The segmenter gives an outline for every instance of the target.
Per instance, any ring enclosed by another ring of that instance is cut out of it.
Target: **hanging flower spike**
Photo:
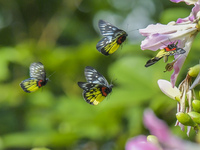
[[[158,118],[157,117],[152,110],[149,109],[145,110],[143,120],[145,121],[143,121],[146,128],[149,129],[149,130],[151,134],[156,136],[161,146],[165,145],[166,147],[166,149],[178,149],[183,150],[184,148],[183,143],[184,143],[183,141],[172,134],[171,134],[170,130],[167,125],[164,121]],[[157,146],[159,146],[158,143]]]
[[[178,43],[178,47],[183,48],[186,52],[179,57],[175,56],[176,61],[173,66],[174,70],[174,72],[171,76],[171,83],[174,88],[175,84],[175,83],[181,68],[190,50],[194,39],[199,30],[200,7],[200,0],[192,1],[186,0],[188,1],[184,1],[188,4],[195,4],[189,16],[185,18],[179,18],[175,23],[174,21],[170,22],[166,25],[160,24],[158,23],[154,25],[153,24],[149,25],[144,29],[140,29],[139,31],[143,36],[147,37],[142,41],[141,45],[141,49],[144,50],[148,49],[151,50],[155,51],[159,49],[165,48],[164,44],[167,45],[169,44],[169,40],[172,41],[181,41],[179,42]],[[174,0],[171,2],[180,2],[180,0]]]
[[[144,126],[149,130],[152,135],[144,136],[146,135],[140,135],[129,139],[126,144],[125,149],[126,150],[192,150],[199,150],[199,144],[194,143],[182,140],[171,133],[170,130],[165,122],[158,118],[157,117],[152,110],[148,109],[144,111],[143,122],[144,122]],[[198,119],[200,114],[193,113],[192,112],[191,117],[196,117],[194,118]]]
[[[175,87],[173,88],[169,81],[163,80],[162,79],[158,80],[158,84],[162,92],[171,98],[177,100],[177,113],[176,115],[177,121],[175,125],[178,126],[180,126],[182,131],[184,131],[184,126],[187,126],[187,133],[188,137],[191,129],[192,126],[196,132],[199,130],[200,120],[200,100],[197,100],[194,94],[195,92],[191,90],[190,89],[190,85],[192,81],[192,76],[197,76],[197,70],[199,70],[200,69],[200,65],[196,65],[196,66],[190,68],[184,80],[180,83],[178,88]]]

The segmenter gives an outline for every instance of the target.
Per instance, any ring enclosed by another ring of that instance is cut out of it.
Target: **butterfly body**
[[[36,62],[38,63],[33,63],[31,64],[29,70],[30,68],[30,78],[23,80],[20,84],[21,88],[26,92],[29,93],[33,92],[37,90],[41,87],[46,85],[48,81],[48,78],[46,78],[46,75],[43,64],[40,62]]]
[[[126,39],[126,37],[129,35],[126,32],[120,29],[119,29],[111,24],[102,20],[99,21],[99,26],[101,34],[105,37],[99,41],[96,46],[97,50],[103,54],[105,55],[109,55],[115,52],[119,47]]]
[[[148,67],[154,64],[159,61],[159,60],[163,58],[165,63],[166,62],[168,61],[168,57],[173,55],[177,55],[184,54],[186,51],[184,49],[180,48],[177,47],[177,44],[171,43],[173,44],[170,44],[166,47],[165,48],[160,50],[157,54],[156,56],[149,60],[147,62],[145,65],[145,67]]]
[[[85,69],[85,74],[87,82],[78,82],[79,87],[83,89],[83,96],[86,102],[93,105],[97,105],[104,100],[107,95],[112,92],[112,89],[113,85],[109,85],[106,79],[98,72],[93,68],[88,66]]]

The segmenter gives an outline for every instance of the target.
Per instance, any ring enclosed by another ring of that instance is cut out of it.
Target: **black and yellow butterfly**
[[[170,44],[166,47],[164,49],[160,50],[156,56],[149,60],[147,62],[145,65],[145,67],[148,67],[154,64],[160,60],[160,59],[164,58],[164,62],[167,62],[168,61],[168,57],[174,55],[178,55],[183,54],[187,51],[183,50],[185,49],[179,48],[177,46],[178,43],[174,44],[173,42],[172,44]]]
[[[109,55],[115,52],[119,47],[126,39],[126,37],[129,35],[126,32],[120,29],[119,29],[111,24],[100,19],[98,24],[101,34],[105,37],[99,41],[96,46],[96,49],[100,52],[105,55]]]
[[[42,63],[40,62],[35,62],[31,64],[29,68],[30,70],[30,78],[27,79],[22,81],[20,84],[21,88],[26,92],[29,93],[33,92],[37,90],[41,87],[45,85],[46,85],[47,81],[48,83],[48,78],[46,78],[46,75],[44,67]]]
[[[110,86],[109,84],[103,75],[102,75],[93,68],[89,66],[87,66],[86,68],[85,66],[85,71],[84,71],[87,82],[78,82],[79,87],[83,89],[83,96],[86,102],[93,105],[97,105],[105,99],[105,98],[112,90],[113,85],[111,84]]]

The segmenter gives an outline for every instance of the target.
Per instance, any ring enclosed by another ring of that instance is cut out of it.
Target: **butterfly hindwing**
[[[103,75],[102,75],[93,68],[88,66],[85,69],[85,74],[87,82],[78,82],[79,87],[83,89],[83,96],[86,102],[93,105],[97,105],[98,104],[105,99],[105,98],[112,90],[112,85],[109,85],[107,81]]]
[[[25,92],[30,93],[36,91],[39,87],[37,83],[38,81],[38,79],[32,78],[28,78],[30,79],[23,80],[20,84],[21,87]]]
[[[37,90],[41,87],[45,85],[48,81],[48,78],[47,80],[46,75],[43,64],[40,62],[36,62],[38,63],[32,63],[29,68],[30,70],[30,76],[31,78],[26,79],[21,82],[20,85],[23,90],[28,93],[29,93],[33,92]]]
[[[120,29],[119,29],[111,24],[102,20],[100,20],[99,23],[99,27],[101,34],[105,37],[99,41],[96,46],[96,49],[100,52],[105,55],[109,55],[115,52],[119,47],[126,39],[126,37],[129,35],[126,32]]]

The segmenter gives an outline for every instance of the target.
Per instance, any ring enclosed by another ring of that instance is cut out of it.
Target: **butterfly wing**
[[[80,86],[83,90],[84,88],[83,94],[84,100],[88,103],[93,105],[97,105],[104,100],[107,95],[112,91],[112,87],[107,87],[97,84],[93,83],[79,82],[78,81],[79,88]]]
[[[172,55],[177,55],[184,54],[186,51],[185,50],[181,48],[177,48],[176,50],[172,51],[171,51],[169,55],[171,56]]]
[[[166,53],[164,49],[163,49],[161,50],[160,50],[156,56],[146,62],[145,67],[148,67],[156,63],[157,62],[166,55]]]
[[[109,55],[113,53],[118,49],[120,45],[116,42],[118,40],[116,39],[111,40],[111,38],[106,37],[104,38],[97,43],[96,48],[98,51],[105,55]]]
[[[46,73],[44,67],[44,65],[40,62],[35,62],[31,64],[29,70],[30,68],[30,77],[33,78],[34,78],[45,81],[46,79]]]
[[[38,83],[38,79],[34,78],[28,78],[30,79],[23,80],[20,84],[21,87],[25,92],[30,93],[35,91],[39,89]]]
[[[86,68],[85,66],[85,71],[84,71],[87,82],[92,83],[94,83],[102,85],[109,87],[109,84],[103,75],[102,75],[96,70],[92,67],[88,66]]]
[[[118,28],[107,22],[102,20],[101,21],[100,19],[98,24],[101,34],[106,37],[109,36],[113,37],[112,36],[114,35],[115,31],[120,30]]]

